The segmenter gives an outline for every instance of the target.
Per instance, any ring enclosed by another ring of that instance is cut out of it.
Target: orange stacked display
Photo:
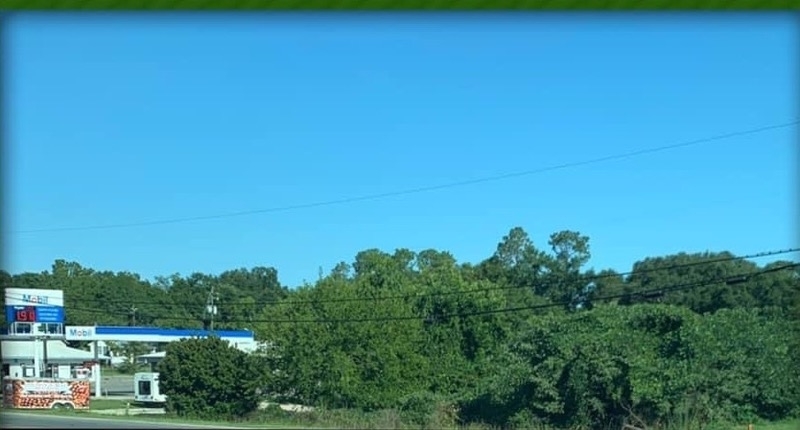
[[[89,409],[91,393],[90,388],[90,382],[86,380],[26,378],[3,378],[3,406],[7,408],[28,409],[55,409],[59,408],[80,409]]]

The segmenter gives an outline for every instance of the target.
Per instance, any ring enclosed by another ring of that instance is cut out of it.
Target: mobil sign
[[[39,295],[23,294],[20,299],[25,303],[31,304],[48,305],[49,301],[48,297],[43,295]]]
[[[91,326],[67,326],[65,332],[65,336],[66,340],[78,341],[83,340],[94,340],[96,337],[95,327]]]
[[[63,308],[64,304],[63,290],[52,290],[29,288],[5,288],[5,302],[6,306],[23,306],[46,307],[56,307]]]
[[[35,316],[35,322],[40,323],[50,323],[63,324],[64,320],[64,298],[62,290],[54,290],[31,288],[6,288],[4,292],[7,319],[11,322],[17,321],[17,323],[28,324],[34,321],[25,319],[19,321],[14,315],[15,311],[27,308],[35,308],[35,311],[27,313]]]

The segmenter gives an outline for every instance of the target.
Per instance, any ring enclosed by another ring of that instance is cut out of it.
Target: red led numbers
[[[18,322],[35,322],[36,318],[35,308],[29,307],[16,311],[16,316],[15,320]]]

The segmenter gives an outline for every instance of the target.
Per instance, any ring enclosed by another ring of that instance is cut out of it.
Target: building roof
[[[213,331],[198,329],[184,329],[145,327],[113,326],[98,326],[94,328],[96,335],[153,335],[169,337],[184,337],[188,338],[195,337],[206,337],[210,335],[214,335],[221,338],[236,338],[251,339],[255,336],[252,331],[244,330],[217,330]]]
[[[97,341],[101,340],[122,342],[120,341],[141,342],[166,343],[192,338],[203,338],[211,336],[215,336],[221,339],[236,342],[254,342],[254,332],[246,330],[217,330],[213,331],[196,329],[181,329],[150,327],[113,326],[66,326],[64,332],[66,340],[80,341]]]
[[[155,352],[147,354],[137,356],[137,359],[150,360],[157,359],[161,359],[165,358],[166,354],[166,351],[161,351],[159,352]]]
[[[30,340],[2,340],[1,346],[2,348],[1,354],[4,362],[15,360],[23,360],[27,361],[33,359],[35,350],[39,359],[43,359],[44,353],[44,341],[38,341],[34,348],[34,341]],[[94,360],[95,356],[93,352],[72,348],[66,345],[66,343],[60,340],[47,340],[47,355],[48,361],[62,361],[77,362],[90,361]],[[110,359],[105,355],[99,355],[98,359]]]

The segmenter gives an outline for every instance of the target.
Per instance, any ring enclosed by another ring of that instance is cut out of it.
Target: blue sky
[[[573,228],[591,237],[592,267],[627,270],[640,258],[683,251],[728,250],[742,255],[797,245],[797,126],[652,154],[467,186],[353,203],[201,221],[114,229],[35,232],[31,230],[133,223],[291,206],[402,190],[550,167],[798,120],[798,21],[787,15],[425,15],[96,15],[19,15],[6,27],[6,115],[7,267],[13,272],[47,270],[55,259],[68,259],[99,270],[133,271],[145,276],[210,272],[260,265],[277,267],[282,282],[294,286],[367,248],[449,249],[461,261],[477,262],[491,255],[498,241],[514,226],[522,226],[542,248],[552,232]]]

